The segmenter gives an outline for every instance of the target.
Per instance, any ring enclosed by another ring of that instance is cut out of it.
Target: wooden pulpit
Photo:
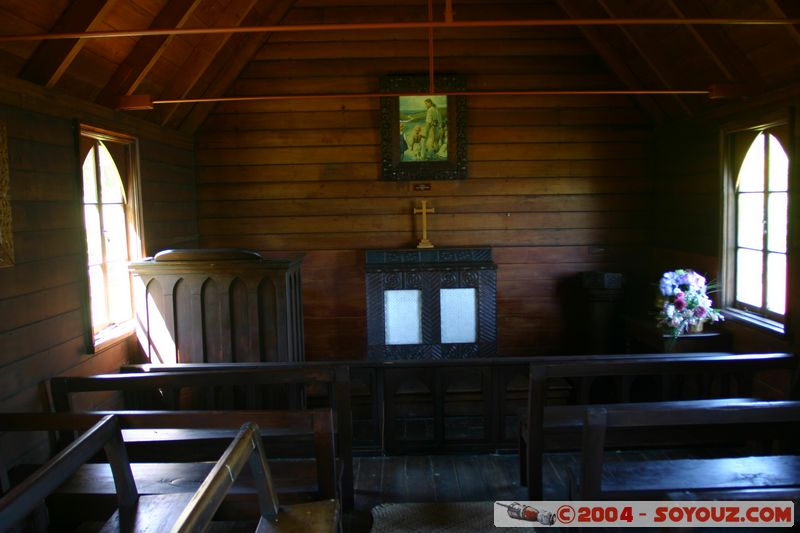
[[[302,256],[285,259],[265,259],[255,252],[238,249],[185,249],[160,251],[154,258],[131,264],[130,269],[134,275],[135,302],[139,343],[151,363],[207,363],[272,361],[291,362],[304,361],[303,310],[300,271]]]

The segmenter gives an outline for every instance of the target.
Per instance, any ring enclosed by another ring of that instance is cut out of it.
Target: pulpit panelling
[[[265,259],[255,252],[231,249],[197,249],[193,250],[169,250],[156,254],[155,258],[130,264],[135,279],[137,326],[141,346],[151,363],[175,363],[286,361],[304,361],[303,309],[300,274],[301,256],[288,259]]]

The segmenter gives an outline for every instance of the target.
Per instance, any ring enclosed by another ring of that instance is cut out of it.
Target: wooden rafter
[[[120,96],[132,94],[159,59],[175,36],[156,36],[140,38],[130,53],[118,67],[96,99],[97,103],[111,107],[115,106]],[[170,0],[154,19],[151,28],[158,29],[183,27],[202,0]]]
[[[579,27],[580,30],[589,43],[623,83],[627,87],[631,89],[641,86],[641,82],[621,56],[600,34],[599,28],[587,27]],[[637,96],[636,98],[640,106],[644,109],[654,118],[660,118],[663,114],[650,98],[643,96]],[[581,15],[580,9],[569,0],[556,0],[559,7],[567,16],[578,19]]]
[[[674,88],[670,82],[666,78],[661,71],[653,62],[648,54],[644,52],[637,40],[626,27],[620,25],[619,29],[632,47],[636,50],[639,55],[651,71],[658,79],[664,88],[670,89]],[[598,0],[598,5],[612,18],[616,18],[615,13],[610,9],[605,0]],[[674,96],[675,100],[680,108],[688,115],[692,114],[691,110],[679,96]]]
[[[789,3],[778,0],[765,0],[770,9],[777,15],[783,18],[788,18],[791,16],[797,16],[800,11],[796,1]],[[800,44],[800,30],[797,25],[787,25],[786,29],[790,36],[796,43]]]
[[[728,81],[753,84],[759,84],[761,78],[759,73],[740,50],[733,40],[728,37],[726,33],[719,28],[687,26],[688,31],[692,34],[698,43],[717,66]],[[678,5],[679,0],[667,0],[667,4],[675,14],[682,18],[709,16],[707,9],[700,3],[695,0],[684,2]]]
[[[171,85],[164,90],[163,95],[170,97],[184,98],[191,93],[195,86],[220,52],[233,35],[229,34],[222,34],[215,39],[213,44],[209,43],[203,50],[204,54],[192,54],[191,64],[185,64],[182,68],[181,76],[174,77]],[[257,4],[257,0],[249,0],[241,11],[241,16],[234,22],[239,25],[251,13]],[[177,110],[175,106],[171,106],[161,117],[162,126],[168,124]]]
[[[63,75],[84,45],[86,41],[81,39],[73,39],[64,41],[44,41],[40,44],[20,71],[19,77],[26,80],[49,87],[53,87]],[[83,32],[95,30],[116,0],[74,0],[65,10],[51,30],[52,33]]]
[[[226,50],[218,54],[208,71],[216,70],[211,81],[199,95],[204,96],[218,96],[226,93],[252,59],[258,50],[268,42],[272,34],[255,34],[251,35],[240,35],[234,36]],[[183,111],[185,115],[180,124],[180,129],[185,132],[192,133],[201,125],[212,110],[215,104],[199,104]],[[281,22],[297,0],[281,0],[273,4],[270,10],[262,20],[252,22],[273,24]],[[257,16],[253,13],[245,19],[244,23],[250,23],[250,18]]]

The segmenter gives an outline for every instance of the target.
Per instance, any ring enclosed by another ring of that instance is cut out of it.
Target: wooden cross
[[[422,238],[416,248],[432,248],[435,246],[427,239],[427,214],[436,212],[434,208],[427,208],[427,200],[421,200],[422,208],[413,208],[413,214],[422,214]]]

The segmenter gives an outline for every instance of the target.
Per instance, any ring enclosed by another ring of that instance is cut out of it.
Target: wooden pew
[[[260,532],[296,531],[301,530],[311,533],[333,533],[338,530],[339,515],[337,502],[333,499],[288,507],[280,505],[272,480],[258,426],[248,422],[242,428],[237,436],[216,464],[175,522],[172,531],[188,532],[201,531],[211,522],[225,495],[230,489],[246,463],[250,464],[258,494],[260,514],[255,531]],[[134,527],[134,530],[151,531],[155,529]],[[150,517],[140,516],[136,518],[149,521]],[[124,527],[119,527],[112,530],[129,530]],[[118,519],[117,524],[121,526],[125,523]]]
[[[800,402],[794,401],[764,402],[746,405],[710,408],[691,406],[671,410],[653,409],[642,403],[638,409],[616,409],[612,406],[586,408],[582,440],[580,476],[571,471],[571,497],[584,500],[621,500],[658,499],[677,491],[713,491],[728,492],[752,489],[800,487],[800,455],[756,455],[715,458],[604,462],[607,435],[620,429],[669,427],[684,428],[695,426],[712,427],[735,442],[748,435],[755,440],[791,435],[800,420]]]
[[[724,400],[705,404],[705,408],[740,404],[754,399],[748,399],[752,391],[752,378],[760,371],[775,369],[794,371],[797,365],[796,356],[787,353],[743,354],[719,353],[672,353],[668,354],[630,354],[620,355],[543,357],[530,363],[527,411],[521,416],[520,433],[520,473],[522,482],[528,484],[528,498],[535,501],[543,499],[542,490],[543,455],[546,448],[546,436],[560,432],[559,449],[563,449],[571,442],[577,445],[587,400],[585,396],[579,399],[579,405],[546,407],[546,394],[549,381],[558,378],[580,379],[603,377],[615,377],[626,379],[636,376],[660,375],[665,377],[688,376],[740,376],[737,390],[719,391],[723,396],[734,392],[743,397]],[[662,410],[681,406],[666,398],[661,405]],[[633,444],[642,442],[629,434],[628,443]],[[713,395],[708,391],[700,391],[706,395]]]
[[[118,420],[112,416],[105,416],[95,422],[88,430],[19,485],[12,487],[0,501],[0,526],[4,529],[18,523],[37,508],[47,496],[55,490],[87,461],[102,449],[105,449],[113,476],[116,502],[119,507],[132,507],[136,505],[139,496],[124,446]]]
[[[73,396],[79,393],[110,391],[120,391],[126,398],[126,408],[149,407],[153,404],[136,403],[144,396],[151,400],[156,392],[160,400],[157,409],[181,409],[181,399],[188,397],[190,406],[196,406],[198,396],[205,409],[261,409],[264,405],[270,389],[276,386],[304,385],[324,387],[334,414],[336,441],[336,454],[343,464],[341,501],[345,509],[351,509],[353,504],[352,416],[350,402],[349,370],[346,366],[308,363],[304,364],[263,363],[234,365],[170,365],[162,370],[160,366],[143,366],[139,368],[125,367],[130,373],[111,374],[83,377],[56,377],[49,380],[53,409],[58,412],[69,412],[73,410]],[[149,371],[156,368],[160,371]]]
[[[161,433],[185,432],[178,441],[183,450],[193,450],[190,462],[175,462],[174,458],[164,462],[150,463],[130,463],[130,469],[135,477],[139,494],[148,496],[191,493],[199,489],[221,452],[214,446],[204,456],[200,458],[194,449],[204,447],[191,439],[196,436],[202,444],[210,440],[224,442],[223,449],[235,437],[237,428],[251,421],[261,426],[259,432],[262,437],[286,436],[313,439],[315,453],[313,458],[302,460],[271,460],[275,490],[285,503],[302,503],[320,500],[339,500],[342,467],[337,470],[334,454],[333,420],[330,408],[297,411],[155,411],[137,412],[121,411],[94,413],[28,413],[22,414],[0,413],[0,430],[30,431],[35,430],[57,431],[85,429],[103,416],[113,415],[122,429],[123,438],[156,447],[162,444]],[[84,520],[95,520],[111,513],[115,507],[116,484],[113,470],[107,462],[83,464],[49,499],[54,515],[85,513]],[[254,478],[245,473],[225,499],[226,515],[252,515],[258,487]],[[150,443],[142,440],[150,434],[160,439]],[[93,502],[91,506],[84,504],[87,498]],[[21,468],[22,474],[31,468]]]
[[[15,430],[80,429],[97,422],[44,466],[11,490],[0,502],[0,529],[18,522],[38,506],[49,494],[63,490],[64,483],[69,485],[75,472],[92,464],[85,464],[104,446],[114,478],[114,494],[117,500],[116,509],[99,531],[203,531],[209,524],[246,463],[250,464],[258,509],[258,525],[252,524],[258,531],[290,531],[299,527],[310,532],[332,532],[338,528],[338,502],[333,499],[287,507],[279,505],[263,446],[260,428],[251,422],[244,423],[221,457],[209,467],[208,473],[195,491],[184,490],[161,494],[143,494],[136,485],[144,485],[129,461],[123,444],[121,427],[161,426],[175,420],[174,412],[160,417],[154,413],[88,414],[11,413],[0,415],[0,428]],[[215,531],[244,530],[242,523],[216,524]],[[80,503],[82,507],[94,507],[96,502],[85,496]],[[207,418],[208,412],[189,417],[200,426],[200,416]],[[328,435],[332,439],[329,410],[327,416]],[[292,419],[294,414],[279,413],[284,420]],[[315,412],[316,417],[324,424],[324,414]],[[229,420],[232,414],[224,413]],[[64,524],[52,524],[58,528]]]

